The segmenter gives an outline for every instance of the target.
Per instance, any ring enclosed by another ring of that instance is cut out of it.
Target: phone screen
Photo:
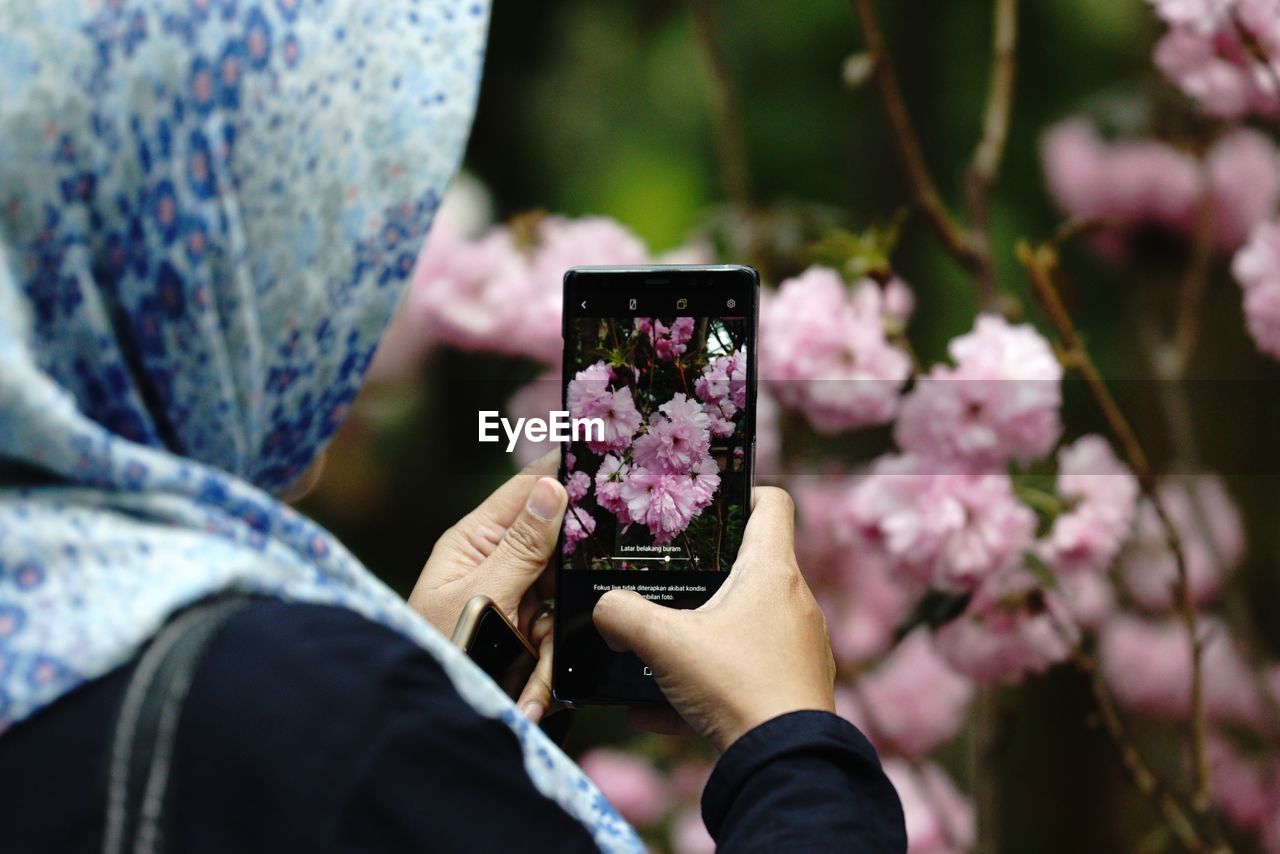
[[[556,645],[553,685],[557,698],[567,703],[664,703],[648,667],[634,655],[611,653],[593,625],[591,613],[601,595],[614,588],[629,588],[664,606],[694,609],[712,596],[723,582],[737,555],[750,506],[755,430],[755,352],[758,282],[754,269],[738,266],[575,269],[565,276],[563,405],[574,429],[563,453],[560,476],[570,496],[558,554]]]

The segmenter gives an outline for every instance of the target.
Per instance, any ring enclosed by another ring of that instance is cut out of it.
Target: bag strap
[[[160,630],[140,658],[128,684],[114,732],[109,762],[102,850],[105,854],[159,854],[165,850],[165,804],[172,768],[174,746],[183,706],[204,653],[222,626],[252,601],[246,594],[231,594],[204,600],[180,612]]]

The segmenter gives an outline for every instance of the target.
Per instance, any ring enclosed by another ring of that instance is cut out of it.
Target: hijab
[[[521,715],[495,685],[327,532],[273,497],[305,472],[346,415],[464,146],[477,96],[489,12],[485,0],[44,0],[0,3],[0,731],[130,660],[175,610],[229,589],[345,607],[403,632],[439,661],[466,703],[514,730],[534,785],[582,822],[605,850],[638,850],[639,840],[574,764]]]

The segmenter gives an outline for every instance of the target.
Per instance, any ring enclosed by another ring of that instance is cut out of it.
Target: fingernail
[[[542,478],[535,485],[530,495],[527,505],[528,512],[536,518],[544,522],[550,522],[559,510],[560,500],[556,482],[548,478]]]
[[[521,706],[521,712],[533,723],[538,723],[543,715],[543,708],[542,704],[534,700],[530,700]]]

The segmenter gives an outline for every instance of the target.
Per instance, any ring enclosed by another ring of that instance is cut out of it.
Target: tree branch
[[[897,152],[906,176],[913,201],[946,249],[962,267],[976,275],[986,263],[966,233],[955,221],[944,205],[928,168],[904,102],[893,65],[888,53],[871,0],[851,0],[853,9],[860,23],[873,65],[875,81],[887,116]]]
[[[749,157],[747,152],[746,137],[740,104],[726,60],[718,42],[715,16],[709,0],[690,0],[695,32],[703,59],[711,97],[716,129],[716,142],[724,188],[733,204],[743,210],[750,208],[753,198]]]
[[[1017,249],[1018,258],[1028,271],[1034,292],[1056,331],[1065,364],[1078,372],[1158,518],[1175,561],[1176,573],[1175,592],[1180,616],[1191,647],[1191,666],[1189,739],[1192,759],[1192,809],[1205,815],[1211,807],[1206,746],[1207,728],[1202,689],[1202,655],[1203,639],[1198,632],[1195,606],[1191,597],[1186,559],[1180,535],[1157,491],[1155,478],[1146,455],[1131,426],[1111,394],[1083,343],[1052,279],[1058,262],[1056,252],[1046,244],[1034,247],[1023,241]]]
[[[984,110],[982,135],[971,160],[967,178],[967,197],[970,220],[970,239],[984,262],[976,273],[979,296],[984,305],[994,307],[999,296],[992,247],[992,235],[990,219],[990,195],[997,178],[1005,147],[1011,115],[1016,65],[1017,24],[1018,0],[995,0],[991,77]]]

